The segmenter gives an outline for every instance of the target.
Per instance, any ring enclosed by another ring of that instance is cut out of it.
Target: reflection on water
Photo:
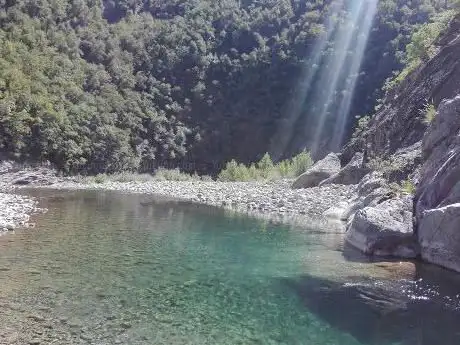
[[[307,275],[296,279],[283,279],[284,283],[292,289],[302,300],[306,308],[334,327],[350,334],[364,344],[400,344],[415,345],[448,344],[460,344],[460,333],[457,326],[460,322],[460,318],[458,297],[454,298],[440,294],[437,287],[426,283],[422,280],[416,281],[378,281],[362,278],[356,282],[341,283]]]
[[[50,212],[37,218],[37,229],[20,231],[13,235],[0,237],[0,344],[24,344],[38,342],[45,344],[336,344],[344,345],[367,344],[429,344],[435,333],[442,333],[443,344],[459,344],[454,325],[458,321],[454,293],[443,288],[455,286],[454,282],[446,283],[446,279],[453,279],[451,273],[440,279],[441,270],[425,266],[417,269],[411,263],[366,263],[359,260],[347,261],[342,254],[342,236],[337,233],[271,223],[242,216],[229,215],[214,208],[167,201],[155,201],[145,196],[98,192],[36,192]],[[428,299],[409,297],[423,295],[420,290],[429,295]],[[423,330],[431,318],[430,331]],[[412,280],[427,277],[416,285]],[[446,296],[453,296],[449,306]]]

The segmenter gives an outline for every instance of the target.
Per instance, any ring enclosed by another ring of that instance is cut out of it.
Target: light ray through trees
[[[275,159],[281,158],[288,151],[296,132],[302,132],[304,142],[300,144],[312,151],[313,155],[317,157],[331,151],[338,151],[345,137],[348,118],[361,65],[367,43],[377,9],[378,0],[340,0],[332,3],[324,27],[324,32],[318,38],[315,44],[310,58],[305,64],[297,86],[286,108],[286,118],[280,126],[271,146],[271,151]],[[300,147],[298,142],[294,145]]]

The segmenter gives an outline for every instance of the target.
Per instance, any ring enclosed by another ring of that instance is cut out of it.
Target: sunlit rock
[[[336,174],[340,171],[341,166],[339,157],[335,153],[331,153],[323,159],[314,164],[308,171],[301,175],[296,179],[292,185],[292,188],[295,189],[308,188],[318,186],[321,182],[330,177]]]

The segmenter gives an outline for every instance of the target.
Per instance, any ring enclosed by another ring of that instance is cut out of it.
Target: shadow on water
[[[353,262],[364,263],[395,262],[400,262],[401,259],[389,257],[370,256],[365,254],[352,246],[348,242],[344,242],[342,250],[342,256],[348,261]],[[410,261],[409,259],[404,261]]]
[[[417,280],[413,281],[402,280],[398,281],[377,281],[366,278],[357,279],[353,276],[354,283],[344,283],[306,275],[295,279],[283,278],[282,282],[292,289],[309,311],[315,314],[324,321],[336,328],[351,335],[362,343],[376,345],[399,344],[409,345],[460,344],[460,305],[457,295],[453,294],[460,286],[458,277],[452,278],[452,273],[429,266],[420,266]],[[454,280],[446,282],[444,279]]]

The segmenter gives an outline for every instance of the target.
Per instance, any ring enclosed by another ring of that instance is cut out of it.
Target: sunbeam
[[[361,65],[364,53],[372,26],[373,20],[377,10],[378,0],[369,0],[366,5],[364,19],[360,29],[360,33],[358,37],[356,47],[353,56],[353,61],[348,73],[350,81],[344,97],[341,102],[337,112],[334,133],[330,148],[334,151],[339,150],[345,138],[344,137],[345,129],[356,85],[357,79],[359,75]]]
[[[310,149],[313,155],[317,157],[329,151],[339,150],[344,138],[347,122],[362,61],[369,36],[377,9],[378,0],[345,1],[341,0],[331,4],[324,26],[324,32],[317,40],[310,54],[311,58],[305,63],[296,88],[286,107],[285,117],[271,143],[270,151],[277,160],[281,158],[291,151],[306,148]]]
[[[325,125],[328,113],[338,91],[339,81],[344,74],[346,68],[345,63],[349,50],[353,49],[352,44],[358,22],[361,18],[364,5],[364,1],[354,1],[350,10],[349,16],[339,28],[337,35],[334,38],[334,46],[335,53],[327,63],[324,72],[324,77],[318,85],[320,92],[326,91],[315,101],[321,110],[319,114],[316,126],[314,140],[311,149],[313,153],[317,153],[321,144]]]
[[[298,86],[294,91],[294,94],[289,103],[286,110],[287,118],[280,127],[271,144],[271,148],[272,156],[277,160],[284,155],[292,137],[297,122],[303,111],[303,107],[313,85],[313,82],[318,72],[318,68],[323,58],[323,54],[327,46],[337,27],[338,21],[338,15],[343,8],[344,2],[341,0],[333,3],[329,11],[325,25],[323,34],[317,40],[312,51],[312,57],[306,61],[302,69],[301,77]]]

